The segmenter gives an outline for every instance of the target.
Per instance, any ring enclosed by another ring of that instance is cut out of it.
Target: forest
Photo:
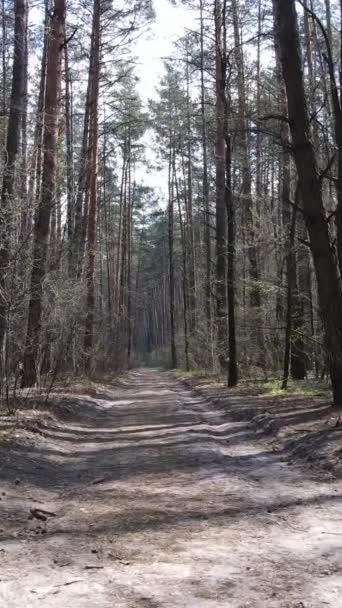
[[[336,535],[341,457],[342,359],[342,2],[331,0],[0,0],[0,506],[8,523],[0,531],[0,562],[12,551],[0,597],[5,608],[22,606],[15,570],[21,559],[27,582],[21,590],[27,606],[88,608],[114,606],[107,585],[117,586],[117,607],[262,608],[317,608],[342,606],[341,570],[334,561],[336,546],[321,545],[322,534]],[[250,559],[258,562],[258,540],[267,537],[267,524],[259,513],[266,508],[272,536],[240,597],[235,588]],[[220,533],[236,552],[230,583],[221,573]],[[330,580],[314,589],[304,545],[316,556],[317,577],[324,567]],[[145,543],[155,562],[131,570]],[[50,584],[33,566],[53,556]],[[148,45],[156,34],[161,48],[147,65]],[[78,573],[68,566],[73,544],[81,559]],[[182,558],[189,559],[189,580],[176,569]],[[105,547],[113,525],[121,544]],[[25,512],[38,527],[24,527]],[[289,528],[280,532],[278,514]],[[24,542],[29,559],[20,553],[19,544]],[[179,589],[166,596],[172,580]],[[171,51],[163,56],[163,39]],[[90,542],[92,562],[84,549]],[[304,523],[308,533],[297,537]],[[224,492],[233,503],[225,507]]]
[[[109,369],[123,369],[147,364],[224,374],[231,388],[241,379],[279,377],[285,390],[289,379],[330,378],[336,406],[342,402],[341,280],[342,248],[342,109],[340,85],[340,15],[334,2],[300,3],[298,18],[291,3],[259,1],[187,2],[194,24],[175,42],[171,57],[166,57],[154,99],[142,100],[134,48],[154,18],[154,8],[149,0],[118,3],[102,0],[91,3],[37,3],[2,1],[1,90],[1,203],[0,308],[1,386],[3,396],[18,388],[43,384],[66,373],[95,375]],[[164,184],[153,188],[153,173]]]

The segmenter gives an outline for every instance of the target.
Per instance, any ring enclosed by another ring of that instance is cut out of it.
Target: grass
[[[213,378],[219,379],[217,375],[215,376],[208,370],[204,368],[198,368],[189,370],[181,369],[177,369],[176,372],[176,376],[181,378],[185,378],[189,379],[194,378],[206,378],[209,380]]]
[[[269,380],[247,379],[242,379],[237,387],[233,389],[234,393],[241,395],[258,396],[285,397],[291,396],[304,397],[316,397],[331,398],[331,392],[329,384],[323,381],[318,381],[314,379],[308,379],[300,381],[289,380],[287,390],[281,389],[282,380],[278,378],[274,378]],[[209,371],[203,368],[187,370],[179,369],[176,372],[177,377],[191,379],[205,379],[212,382],[224,383],[225,380],[223,376],[216,375]]]
[[[310,380],[296,381],[290,380],[288,384],[288,389],[284,391],[281,387],[281,381],[277,379],[263,382],[259,384],[259,395],[278,396],[292,396],[315,397],[330,397],[331,392],[328,384],[324,382],[315,380]]]

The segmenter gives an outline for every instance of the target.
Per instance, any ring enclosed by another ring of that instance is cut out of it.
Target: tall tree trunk
[[[261,301],[260,295],[257,253],[255,243],[255,236],[253,210],[251,162],[248,138],[247,120],[246,99],[245,74],[243,51],[241,44],[240,33],[240,23],[238,7],[238,0],[231,0],[234,34],[236,67],[237,71],[238,105],[240,138],[239,139],[240,145],[242,172],[242,189],[241,187],[243,206],[245,210],[246,238],[248,250],[248,256],[250,268],[250,275],[251,283],[250,298],[251,306],[256,309],[260,309]],[[261,331],[258,337],[261,338]]]
[[[215,151],[216,163],[216,300],[216,318],[219,358],[222,369],[226,369],[227,357],[227,284],[226,267],[227,245],[226,241],[227,235],[225,192],[226,145],[225,138],[225,97],[226,71],[223,33],[224,27],[221,0],[215,0],[215,20],[216,74],[216,147]]]
[[[177,366],[176,338],[175,331],[175,289],[174,266],[174,191],[172,175],[172,162],[174,142],[170,133],[169,156],[169,176],[168,180],[169,184],[168,220],[168,235],[169,257],[169,296],[170,318],[170,334],[171,356],[171,365],[174,370]]]
[[[195,243],[194,236],[193,213],[193,197],[192,174],[192,141],[191,122],[190,89],[189,56],[186,65],[186,75],[187,123],[187,234],[189,257],[188,271],[189,273],[189,308],[190,332],[193,333],[196,328],[196,286],[195,263]]]
[[[12,218],[11,208],[15,177],[15,166],[19,150],[20,134],[25,101],[25,46],[27,15],[27,0],[15,0],[14,50],[12,84],[9,119],[8,123],[3,176],[0,203],[1,207],[0,212],[0,354],[2,349],[7,326],[7,311],[6,280],[9,270],[11,234],[12,228],[11,224]]]
[[[21,239],[26,237],[28,233],[28,219],[29,215],[27,191],[27,129],[28,107],[28,63],[29,59],[28,36],[28,10],[26,11],[25,28],[25,47],[24,72],[23,95],[23,106],[21,126],[21,170],[20,199],[21,206],[20,213],[20,237]]]
[[[203,198],[204,218],[205,265],[205,307],[207,327],[207,340],[212,342],[212,308],[211,285],[211,249],[210,226],[209,184],[208,169],[207,135],[206,112],[205,80],[204,77],[205,70],[204,59],[204,22],[203,9],[204,1],[200,0],[200,24],[201,32],[200,36],[201,72],[201,118],[202,140],[203,162],[202,193]]]
[[[295,273],[296,272],[295,265],[295,253],[294,249],[296,229],[296,219],[297,211],[294,207],[292,214],[290,233],[288,240],[288,249],[286,262],[287,270],[287,290],[286,313],[285,345],[284,354],[284,364],[282,386],[282,390],[287,390],[288,386],[289,373],[290,369],[291,343],[293,320],[293,298],[296,278]]]
[[[7,38],[6,15],[6,11],[5,0],[1,0],[1,31],[2,35],[1,46],[1,53],[2,75],[2,87],[1,110],[2,117],[1,124],[1,149],[5,146],[6,140],[6,125],[7,103]]]
[[[88,220],[86,277],[87,295],[84,346],[86,371],[90,373],[92,361],[93,331],[95,307],[95,286],[94,281],[96,246],[97,195],[98,161],[98,108],[99,86],[100,56],[100,0],[94,0],[93,33],[93,55],[91,62],[93,73],[91,80],[92,84],[90,103],[90,139],[91,159],[89,168],[90,176],[89,211]]]
[[[40,76],[39,90],[35,128],[34,132],[32,158],[30,164],[30,170],[28,190],[28,199],[29,211],[33,216],[32,209],[36,209],[39,205],[41,186],[42,156],[42,140],[44,129],[44,110],[46,79],[46,72],[47,54],[49,35],[50,23],[49,0],[45,0],[44,31],[44,39],[42,52]],[[27,220],[32,223],[31,215]],[[35,198],[36,204],[33,203]]]
[[[176,196],[178,207],[179,220],[182,252],[183,288],[183,308],[184,330],[184,346],[185,364],[187,372],[190,368],[189,355],[188,317],[188,299],[187,295],[188,291],[187,271],[186,240],[185,228],[182,216],[181,201],[177,176],[175,157],[175,152],[173,155],[173,177],[175,186]]]
[[[131,133],[131,129],[129,126],[129,156],[128,179],[128,210],[127,251],[127,283],[126,287],[127,291],[127,363],[130,367],[132,351],[132,241],[133,219],[134,193],[134,184],[132,184],[132,156]]]
[[[297,207],[300,201],[298,186],[296,187],[295,206],[291,216],[291,159],[289,150],[290,136],[289,122],[281,121],[280,132],[280,140],[282,145],[280,182],[281,194],[283,229],[286,233],[286,245],[287,249],[286,262],[286,302],[285,325],[284,358],[282,389],[287,390],[290,368],[292,377],[299,379],[304,379],[306,371],[303,345],[299,336],[304,327],[303,319],[300,313],[302,311],[301,300],[298,288],[297,258],[295,248],[295,242],[297,226]],[[275,46],[277,79],[279,87],[279,108],[281,116],[287,116],[286,90],[284,81],[282,77],[281,56],[279,45],[276,39]]]
[[[228,386],[233,387],[237,385],[238,381],[238,370],[237,353],[236,330],[235,297],[235,261],[236,255],[235,222],[235,213],[232,189],[231,172],[231,140],[228,129],[227,120],[226,121],[226,131],[225,135],[226,145],[226,186],[225,195],[227,214],[228,236],[227,274],[228,290]]]
[[[94,27],[92,31],[90,50],[90,57],[84,119],[82,140],[77,185],[75,198],[74,221],[74,226],[71,259],[72,257],[72,276],[77,277],[81,276],[84,247],[84,240],[86,232],[84,229],[87,224],[88,218],[88,203],[87,196],[89,192],[89,173],[88,169],[90,162],[89,129],[92,91],[93,83],[92,81],[94,69],[92,64],[94,56]]]
[[[73,264],[73,241],[74,233],[75,211],[74,173],[73,150],[73,125],[72,102],[72,85],[71,74],[69,64],[69,58],[68,45],[65,43],[64,52],[65,84],[65,119],[66,141],[66,160],[67,194],[67,225],[68,247],[68,267],[69,275],[72,276]]]
[[[25,349],[22,384],[27,387],[34,385],[37,379],[37,371],[43,301],[43,284],[46,273],[46,264],[50,218],[55,201],[57,168],[58,128],[61,88],[61,68],[64,39],[65,9],[65,0],[55,0],[53,13],[51,19],[51,26],[48,45],[45,100],[44,110],[45,120],[43,143],[44,158],[43,163],[41,200],[37,212],[34,230],[34,240],[27,333]]]
[[[302,64],[295,0],[273,0],[275,23],[275,35],[279,45],[283,75],[286,87],[288,104],[288,113],[294,156],[298,174],[299,186],[315,267],[321,315],[324,327],[326,347],[332,383],[334,404],[342,406],[342,293],[336,264],[329,237],[329,232],[324,210],[320,181],[318,176],[314,151],[310,136],[310,122],[304,88]]]
[[[257,72],[256,76],[257,80],[256,101],[256,108],[257,116],[261,116],[261,87],[262,89],[261,80],[261,42],[263,25],[262,24],[263,19],[262,8],[262,0],[258,0],[258,29],[257,52]],[[261,213],[262,187],[262,177],[261,173],[262,157],[262,134],[259,128],[256,135],[256,178],[255,182],[256,200],[256,210],[258,219]]]

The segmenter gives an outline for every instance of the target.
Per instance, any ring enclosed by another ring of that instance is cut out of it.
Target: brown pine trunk
[[[282,390],[287,390],[288,386],[289,373],[290,369],[291,347],[291,342],[293,322],[293,302],[295,283],[296,279],[295,272],[295,253],[294,249],[296,229],[296,220],[297,210],[293,208],[289,239],[288,240],[288,249],[286,262],[287,272],[287,284],[286,319],[285,337],[284,360],[284,364],[282,386]],[[289,204],[287,200],[285,204]]]
[[[90,178],[89,206],[87,240],[87,253],[86,276],[87,296],[84,344],[85,358],[85,367],[88,374],[91,370],[92,356],[94,315],[95,313],[95,287],[94,280],[96,248],[97,193],[98,163],[98,108],[99,86],[100,54],[100,0],[94,0],[93,33],[93,56],[91,60],[91,65],[93,70],[93,74],[91,79],[92,85],[90,101],[90,143],[91,155],[89,168]]]
[[[14,53],[10,110],[7,133],[6,147],[4,151],[4,167],[0,203],[1,207],[0,212],[0,353],[1,353],[7,326],[7,312],[6,281],[9,270],[11,235],[12,225],[11,208],[15,177],[15,166],[19,150],[20,136],[22,117],[25,105],[25,46],[27,15],[27,0],[15,0]]]
[[[37,108],[36,121],[33,142],[32,159],[30,163],[30,170],[28,190],[28,203],[30,216],[27,218],[30,226],[32,223],[33,209],[36,209],[39,205],[41,185],[42,157],[42,141],[44,126],[44,108],[46,80],[46,68],[49,30],[49,1],[45,0],[44,35],[44,40],[42,52],[40,76],[39,92]],[[35,197],[36,204],[33,202]]]
[[[223,33],[224,27],[221,0],[215,0],[215,36],[216,58],[216,147],[215,151],[216,163],[216,301],[216,317],[218,349],[221,368],[226,369],[227,359],[227,278],[226,274],[227,238],[227,231],[225,195],[225,178],[226,156],[225,129],[225,96],[226,72]]]
[[[55,0],[48,45],[45,100],[44,112],[45,116],[45,124],[43,142],[43,148],[44,154],[42,180],[41,198],[36,217],[34,232],[34,241],[27,331],[22,382],[23,386],[33,386],[37,379],[37,371],[43,299],[43,284],[46,273],[46,262],[48,246],[48,239],[50,219],[55,200],[57,167],[58,128],[61,88],[61,67],[64,39],[65,7],[65,0]]]
[[[235,283],[236,238],[235,231],[235,213],[232,189],[231,172],[231,140],[228,129],[228,125],[226,125],[226,190],[225,195],[227,214],[228,237],[227,272],[228,294],[228,386],[233,387],[237,385],[238,381],[238,368],[237,353],[236,330],[235,297],[236,288]]]
[[[5,0],[1,0],[1,31],[2,35],[1,44],[1,53],[2,75],[2,82],[1,111],[1,141],[0,139],[1,147],[1,151],[4,147],[6,142],[6,130],[7,100],[7,38],[6,15],[6,11]]]
[[[315,267],[320,308],[324,331],[335,405],[342,405],[342,296],[338,272],[330,241],[328,227],[325,216],[320,182],[317,171],[315,155],[310,136],[310,122],[304,88],[302,64],[295,0],[273,0],[275,19],[275,35],[279,45],[283,75],[286,87],[288,104],[288,113],[294,156],[298,174],[299,186]]]
[[[330,0],[325,0],[326,16],[326,18],[327,32],[330,44],[331,44],[332,38],[332,33],[331,14],[331,5]]]
[[[115,276],[115,302],[114,311],[117,318],[119,320],[120,313],[119,306],[120,308],[121,287],[122,261],[123,243],[124,208],[126,183],[127,169],[126,152],[124,152],[123,163],[122,161],[121,180],[120,192],[119,213],[118,232],[117,241],[116,265]],[[118,327],[118,322],[116,324]],[[116,333],[118,334],[118,329]]]
[[[91,104],[91,100],[93,83],[92,81],[94,69],[92,64],[94,55],[94,27],[91,38],[90,53],[90,60],[89,67],[85,109],[82,140],[77,185],[75,198],[74,221],[74,226],[71,251],[72,250],[71,256],[72,265],[71,274],[75,277],[80,277],[82,270],[83,255],[84,251],[87,221],[88,221],[88,208],[89,180],[90,151],[89,138],[89,128]]]
[[[193,198],[192,175],[192,144],[191,121],[190,94],[190,84],[189,61],[188,59],[186,66],[187,100],[187,227],[188,255],[189,261],[188,265],[189,281],[189,309],[190,333],[194,332],[196,328],[196,285],[195,262],[195,243],[194,236],[193,213]]]
[[[202,179],[203,183],[202,187],[203,197],[204,219],[205,265],[205,307],[207,327],[207,340],[212,342],[212,308],[211,285],[211,249],[210,226],[209,186],[208,170],[207,135],[206,113],[205,104],[205,89],[204,72],[205,68],[204,63],[204,24],[203,9],[204,1],[200,0],[200,18],[201,36],[200,40],[201,48],[200,52],[201,54],[201,117],[202,141],[203,159],[203,175]]]
[[[72,258],[73,254],[73,242],[74,230],[75,212],[74,205],[75,201],[74,190],[73,142],[73,127],[72,104],[72,89],[71,74],[69,64],[69,60],[68,45],[66,44],[64,48],[65,87],[65,120],[66,142],[66,166],[67,188],[67,226],[68,248],[68,268],[69,276],[72,276],[73,262]]]
[[[27,194],[27,129],[28,107],[28,62],[29,58],[28,53],[29,53],[28,44],[28,10],[26,11],[25,28],[25,46],[24,73],[23,96],[23,106],[21,128],[21,170],[20,197],[21,203],[20,232],[20,240],[26,237],[28,233],[28,220],[29,214]]]
[[[242,204],[245,211],[245,224],[251,284],[250,295],[251,306],[259,311],[261,303],[259,284],[259,276],[254,225],[253,208],[251,162],[248,138],[246,100],[244,59],[240,36],[240,23],[237,0],[231,0],[234,34],[236,67],[237,71],[238,104],[239,138],[241,158],[242,174],[242,185],[241,189],[242,197]],[[261,337],[261,333],[259,333],[259,340]],[[260,347],[263,348],[261,343]]]
[[[186,245],[185,241],[186,237],[184,224],[182,216],[181,201],[179,190],[175,158],[175,152],[173,155],[173,176],[178,206],[178,210],[180,230],[182,253],[182,268],[183,272],[182,276],[183,298],[183,308],[184,330],[184,345],[185,365],[187,372],[190,368],[189,353],[188,317],[188,296],[187,298],[188,291],[187,268]]]
[[[171,135],[170,134],[169,155],[169,191],[168,214],[168,236],[169,258],[169,299],[170,321],[170,335],[171,357],[171,365],[174,370],[177,366],[176,339],[175,332],[175,290],[174,267],[174,192],[172,176],[172,168],[173,144]]]
[[[131,130],[129,127],[129,157],[128,180],[128,212],[127,225],[128,223],[127,232],[127,287],[126,285],[127,293],[127,363],[130,367],[132,350],[132,240],[133,220],[134,198],[134,183],[132,186],[132,161]]]
[[[284,355],[282,389],[287,390],[290,368],[292,377],[303,380],[306,372],[305,361],[302,341],[299,337],[304,325],[302,316],[299,315],[302,310],[300,295],[298,289],[297,258],[295,248],[295,244],[297,225],[297,208],[295,207],[292,214],[290,205],[291,193],[291,160],[289,151],[290,131],[288,122],[282,121],[280,128],[280,138],[282,145],[282,151],[280,171],[280,178],[282,213],[283,227],[285,232],[287,252],[286,257],[286,301],[285,324]],[[287,116],[286,89],[282,74],[279,45],[275,42],[277,77],[279,88],[279,108],[281,116]],[[297,186],[296,191],[295,203],[299,207],[299,192]]]

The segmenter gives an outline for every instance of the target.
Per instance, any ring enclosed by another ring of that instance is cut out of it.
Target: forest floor
[[[340,474],[342,427],[324,399],[268,399],[223,393],[204,382],[188,387],[171,373],[154,370],[136,370],[109,387],[101,387],[87,395],[67,396],[48,413],[41,409],[20,411],[14,417],[0,416],[0,606],[6,608],[227,608],[342,608],[342,484]]]

